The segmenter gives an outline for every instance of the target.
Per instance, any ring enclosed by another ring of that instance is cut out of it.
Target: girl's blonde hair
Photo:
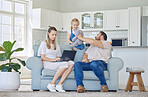
[[[54,27],[50,27],[48,30],[47,34],[46,35],[46,45],[49,50],[51,47],[50,41],[50,37],[49,37],[48,33],[51,33],[52,30],[56,31],[58,30]],[[56,37],[54,41],[53,40],[54,46],[54,50],[56,50]]]
[[[72,26],[73,21],[74,22],[78,22],[78,26],[79,24],[79,20],[77,18],[73,18],[71,21],[71,29],[73,29]]]

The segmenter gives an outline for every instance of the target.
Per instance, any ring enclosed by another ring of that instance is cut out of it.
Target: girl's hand
[[[74,42],[71,42],[72,45]]]
[[[79,33],[77,37],[78,38],[80,39],[83,38],[81,34]]]

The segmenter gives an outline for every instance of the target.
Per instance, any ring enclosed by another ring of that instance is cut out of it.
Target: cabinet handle
[[[136,42],[131,42],[134,43]]]

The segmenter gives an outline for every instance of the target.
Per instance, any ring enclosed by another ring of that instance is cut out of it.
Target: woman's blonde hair
[[[48,30],[47,34],[46,35],[46,45],[49,50],[51,47],[50,41],[50,37],[49,37],[48,33],[51,33],[52,30],[56,31],[58,30],[54,27],[50,27]],[[54,41],[53,40],[54,46],[54,50],[56,50],[56,37]]]
[[[73,18],[71,21],[71,29],[73,29],[72,26],[73,21],[74,22],[78,22],[78,26],[79,24],[79,20],[77,18]]]

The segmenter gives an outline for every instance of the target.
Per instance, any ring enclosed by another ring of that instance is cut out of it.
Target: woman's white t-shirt
[[[46,43],[44,40],[40,45],[39,49],[38,50],[38,56],[41,56],[41,54],[45,55],[45,57],[52,59],[56,59],[57,57],[61,57],[61,53],[60,48],[58,44],[56,44],[56,50],[54,50],[54,46],[55,45],[51,44],[51,48],[49,49],[47,48]],[[57,62],[43,61],[43,65],[45,69],[58,70],[60,68],[67,68],[73,64],[75,63],[72,61],[64,62],[66,61],[61,62]]]
[[[56,50],[54,50],[54,44],[51,44],[51,48],[49,49],[47,48],[46,43],[44,40],[43,43],[42,41],[38,50],[38,56],[42,56],[40,55],[43,54],[45,55],[45,57],[53,59],[56,59],[57,57],[61,57],[61,52],[58,44],[56,44]]]

